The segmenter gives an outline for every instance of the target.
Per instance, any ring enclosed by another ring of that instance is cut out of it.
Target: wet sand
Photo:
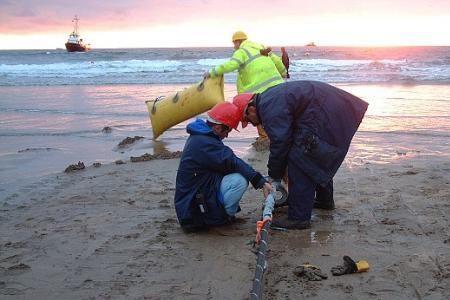
[[[248,299],[254,273],[255,259],[251,245],[255,235],[255,224],[261,214],[262,194],[250,187],[244,197],[238,222],[230,226],[215,228],[201,234],[185,234],[178,226],[173,205],[174,185],[179,159],[169,159],[85,167],[82,171],[47,176],[40,181],[22,188],[20,192],[7,197],[0,207],[0,299]],[[315,210],[312,229],[301,231],[270,231],[268,269],[265,275],[264,299],[450,299],[450,237],[448,216],[450,212],[450,164],[449,157],[418,152],[389,149],[394,159],[377,162],[358,148],[362,141],[357,138],[335,179],[336,211]],[[368,261],[372,269],[365,273],[333,277],[329,268],[341,264],[343,255]],[[322,281],[308,281],[293,274],[295,267],[307,262],[318,266],[330,277]],[[267,152],[250,152],[246,159],[259,170],[265,172]]]

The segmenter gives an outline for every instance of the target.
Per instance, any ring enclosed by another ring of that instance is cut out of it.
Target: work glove
[[[271,47],[268,47],[260,50],[260,54],[264,56],[269,56],[270,52],[272,51]]]
[[[331,272],[334,276],[338,276],[348,274],[364,272],[368,270],[369,269],[369,265],[367,261],[363,260],[356,262],[348,256],[344,256],[343,258],[344,262],[343,265],[336,266],[331,268]]]
[[[316,266],[308,264],[304,264],[296,267],[293,272],[296,276],[300,277],[304,277],[309,281],[320,281],[328,278],[328,276],[322,272],[320,268]]]

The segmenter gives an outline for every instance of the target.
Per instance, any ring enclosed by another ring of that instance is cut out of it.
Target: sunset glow
[[[79,1],[75,4],[71,1],[40,1],[0,1],[0,49],[23,49],[44,48],[51,49],[62,47],[72,29],[71,20],[76,13],[80,19],[80,32],[83,38],[95,48],[160,47],[230,46],[230,36],[234,30],[245,30],[251,39],[270,45],[303,45],[312,41],[319,45],[362,46],[439,45],[450,45],[450,1],[440,1],[378,1],[374,4],[350,0],[341,1],[337,3],[327,0],[313,5],[308,1],[256,1],[241,2],[232,0],[227,2],[202,0],[139,1],[125,1],[114,0],[104,4]]]

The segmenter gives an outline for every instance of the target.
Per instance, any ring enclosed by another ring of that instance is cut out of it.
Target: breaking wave
[[[81,55],[70,55],[61,51],[48,52],[42,51],[14,52],[13,59],[7,59],[5,54],[0,52],[0,85],[7,86],[36,85],[125,84],[153,84],[198,82],[201,78],[204,72],[227,61],[233,52],[226,48],[207,48],[203,49],[143,49],[99,50]],[[404,56],[367,58],[367,55],[355,55],[355,50],[347,50],[349,55],[344,55],[344,50],[337,51],[333,48],[318,50],[310,55],[297,55],[301,50],[294,48],[291,58],[290,72],[292,79],[318,80],[335,83],[408,83],[414,84],[425,83],[450,83],[450,75],[448,47],[438,48],[433,55],[431,48],[421,52],[415,56]],[[236,74],[226,74],[226,82],[236,82]]]

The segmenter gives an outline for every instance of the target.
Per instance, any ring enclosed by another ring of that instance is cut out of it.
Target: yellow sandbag
[[[153,133],[153,140],[159,136],[166,130],[171,127],[210,109],[216,104],[224,101],[224,86],[223,77],[220,76],[213,79],[209,78],[184,90],[165,97],[158,97],[156,100],[145,101],[149,112]]]

